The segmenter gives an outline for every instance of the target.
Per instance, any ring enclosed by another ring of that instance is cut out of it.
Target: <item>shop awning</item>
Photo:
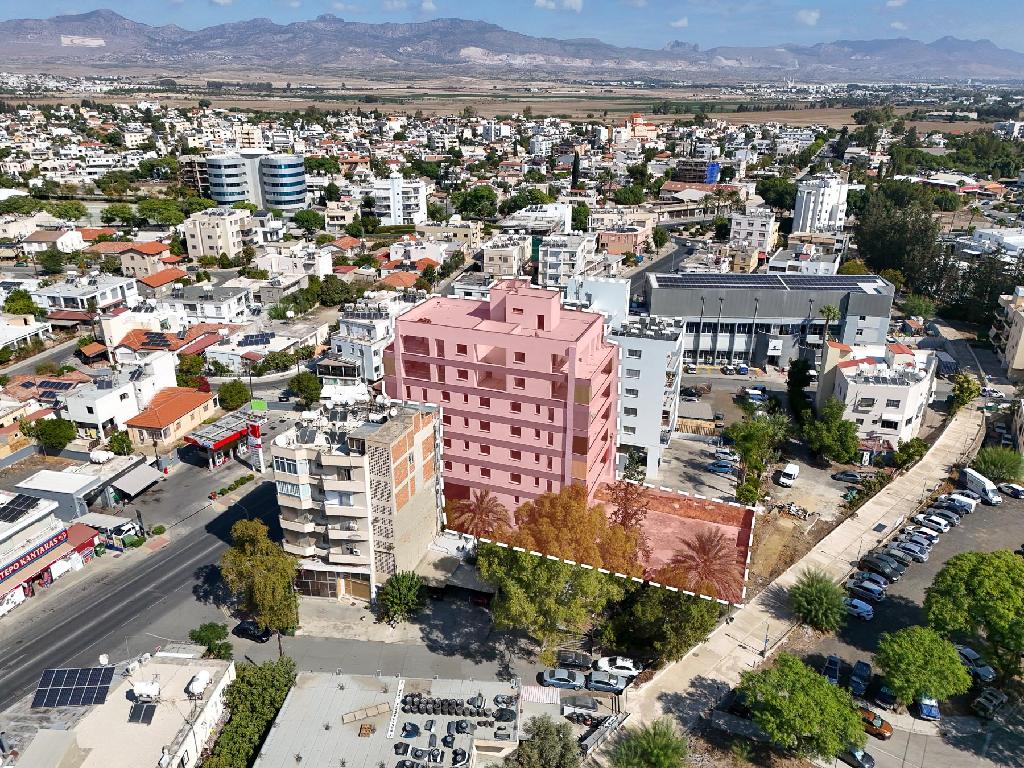
[[[25,583],[39,574],[55,562],[74,551],[73,547],[65,542],[51,550],[43,556],[33,561],[13,574],[9,582],[4,584],[4,590],[8,590],[16,585]]]
[[[165,476],[161,472],[146,464],[141,464],[111,483],[114,487],[130,496],[134,496]]]

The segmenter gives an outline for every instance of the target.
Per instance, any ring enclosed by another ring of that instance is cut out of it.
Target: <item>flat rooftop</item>
[[[868,294],[890,294],[893,287],[880,277],[873,275],[808,275],[724,273],[720,274],[663,274],[649,273],[648,278],[652,288],[685,289],[708,289],[750,291],[817,291],[821,290],[844,291]]]
[[[294,768],[300,754],[302,768],[338,768],[340,755],[345,758],[347,768],[377,768],[382,761],[389,768],[404,758],[424,766],[426,757],[415,758],[414,749],[428,749],[432,735],[445,756],[437,765],[452,766],[455,748],[471,754],[486,743],[498,750],[517,744],[520,718],[545,713],[559,715],[558,692],[551,689],[540,689],[546,697],[553,693],[554,704],[525,704],[521,689],[508,682],[473,680],[444,680],[301,672],[255,762],[253,768]],[[466,706],[477,696],[491,715],[420,714],[406,697],[420,695],[420,701],[443,699],[457,702],[456,706]],[[505,723],[494,717],[499,707],[494,698],[503,696],[513,698],[504,714],[512,716]],[[406,723],[418,729],[418,735],[402,738]],[[447,745],[442,740],[461,723],[463,732],[456,732]],[[396,753],[397,745],[408,745],[409,754]],[[493,726],[477,726],[480,720],[495,721]],[[431,732],[427,730],[428,721],[433,721]],[[482,752],[474,764],[481,764]]]

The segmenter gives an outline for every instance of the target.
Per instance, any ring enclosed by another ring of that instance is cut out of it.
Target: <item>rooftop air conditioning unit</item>
[[[348,553],[353,556],[361,556],[361,551],[359,550],[361,549],[349,547],[351,548],[348,548]]]

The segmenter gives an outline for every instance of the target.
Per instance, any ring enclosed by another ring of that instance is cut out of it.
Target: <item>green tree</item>
[[[905,279],[902,273],[898,269],[888,268],[881,271],[878,275],[893,285],[897,292],[901,291],[905,282]]]
[[[950,265],[939,244],[939,225],[928,208],[916,203],[901,206],[885,200],[873,199],[860,217],[855,236],[860,256],[872,270],[878,272],[888,269],[898,270],[904,275],[906,284],[911,290],[922,293],[933,293],[939,289],[949,270]]]
[[[531,717],[524,727],[525,739],[520,740],[516,750],[502,761],[503,768],[580,768],[581,758],[578,741],[569,723],[564,721],[556,722],[548,715]]]
[[[74,222],[84,218],[89,214],[83,202],[76,200],[61,200],[51,202],[46,205],[46,210],[57,219]]]
[[[954,411],[966,405],[981,395],[981,386],[976,377],[970,374],[962,372],[958,372],[950,376],[949,379],[952,385],[953,409]]]
[[[316,375],[308,371],[304,371],[297,374],[289,380],[289,390],[301,399],[303,405],[307,407],[319,401],[321,389],[321,384]]]
[[[493,218],[497,212],[497,193],[490,185],[478,185],[467,191],[457,191],[452,194],[451,200],[455,211],[464,217],[471,218]]]
[[[325,186],[324,197],[325,201],[330,202],[336,202],[341,200],[341,188],[333,181],[328,183],[326,187]]]
[[[351,286],[343,281],[335,275],[329,274],[322,279],[320,291],[320,302],[323,306],[334,307],[350,301],[355,298],[355,294]]]
[[[218,399],[221,407],[228,411],[232,411],[236,410],[250,400],[251,396],[248,387],[240,380],[236,378],[221,384],[218,389]]]
[[[426,605],[426,587],[421,577],[411,571],[402,571],[391,576],[384,584],[377,598],[380,620],[385,622],[392,621],[406,621],[417,615]]]
[[[920,438],[915,437],[908,441],[899,441],[896,451],[892,453],[892,461],[893,465],[900,469],[905,469],[910,466],[924,456],[927,452],[929,447],[927,442]]]
[[[58,274],[63,271],[65,263],[65,255],[55,249],[50,248],[36,256],[36,262],[45,274]]]
[[[629,584],[625,598],[610,608],[610,616],[600,630],[599,637],[602,646],[625,654],[646,657],[653,655],[662,663],[670,663],[683,657],[691,648],[704,641],[716,625],[719,617],[719,606],[711,601],[654,586]]]
[[[434,222],[445,222],[449,219],[445,206],[439,203],[432,201],[428,201],[427,206],[427,210],[428,220]]]
[[[956,555],[945,564],[927,590],[924,606],[929,625],[943,635],[958,634],[977,635],[982,638],[990,660],[1006,680],[1017,676],[1020,672],[1024,641],[1024,559],[1009,551],[999,551],[992,553],[967,552]]]
[[[303,230],[308,237],[316,232],[323,229],[325,224],[324,216],[318,212],[312,209],[306,209],[295,212],[291,220],[295,225]]]
[[[130,204],[122,203],[115,203],[106,207],[101,211],[100,218],[104,224],[110,224],[119,223],[126,226],[133,224],[136,220],[136,215],[134,209]]]
[[[621,599],[624,593],[622,580],[599,572],[595,569],[587,569],[482,542],[477,548],[478,569],[482,578],[498,589],[492,608],[493,619],[497,627],[524,630],[537,639],[543,646],[541,658],[546,662],[553,662],[553,648],[566,633],[583,632],[607,604]]]
[[[835,305],[827,304],[820,307],[818,312],[824,321],[824,334],[826,339],[832,339],[831,332],[832,327],[838,320],[841,314],[839,310]]]
[[[108,448],[115,454],[121,456],[126,456],[132,454],[134,449],[129,436],[126,431],[119,430],[112,433],[108,439]]]
[[[579,203],[572,206],[572,229],[575,231],[586,232],[588,229],[588,224],[590,213],[590,209],[588,205],[584,203]]]
[[[207,622],[189,631],[189,638],[193,642],[206,648],[206,656],[210,658],[229,660],[233,657],[233,649],[231,644],[228,640],[229,635],[227,624]]]
[[[613,201],[620,205],[638,205],[643,203],[646,197],[646,194],[643,186],[635,185],[629,185],[615,190],[613,194]]]
[[[856,424],[843,418],[845,411],[845,403],[835,397],[829,397],[823,406],[817,418],[804,424],[803,435],[808,447],[812,453],[828,461],[842,463],[851,463],[857,458],[859,443]]]
[[[667,244],[669,240],[669,234],[667,230],[659,226],[660,227],[655,227],[652,233],[652,237],[655,247],[659,250]]]
[[[870,271],[864,262],[859,259],[851,259],[842,263],[837,271],[837,274],[846,275],[861,275],[870,274]]]
[[[250,614],[260,627],[278,632],[279,653],[282,653],[280,636],[282,632],[293,629],[298,624],[297,600],[293,585],[297,560],[269,538],[267,526],[259,520],[245,519],[236,522],[231,529],[232,547],[225,552],[221,561],[221,572],[229,588],[237,597],[242,610]]]
[[[905,314],[914,317],[921,317],[927,320],[934,317],[936,309],[935,302],[928,298],[920,295],[912,294],[903,299],[902,307]]]
[[[574,151],[570,179],[570,189],[579,189],[580,171],[580,157],[578,151]]]
[[[177,386],[195,388],[199,383],[198,379],[202,375],[205,365],[203,357],[196,355],[191,355],[183,354],[178,356],[178,365],[176,369],[176,374]]]
[[[35,315],[43,312],[34,302],[30,294],[27,290],[18,288],[10,291],[7,295],[3,305],[3,312],[16,315]]]
[[[886,683],[899,702],[905,705],[920,697],[931,697],[941,700],[967,692],[971,686],[971,677],[961,661],[954,645],[930,628],[919,626],[910,626],[891,633],[882,633],[875,659],[884,674]]]
[[[866,740],[859,712],[848,691],[838,686],[833,686],[820,674],[790,654],[781,653],[772,666],[755,671],[742,672],[740,689],[752,711],[754,721],[766,734],[772,743],[793,750],[803,757],[833,758],[841,751],[851,746],[863,746]]]
[[[1019,482],[1024,474],[1024,457],[1014,449],[1002,447],[982,447],[970,466],[996,483],[1011,482]]]
[[[688,745],[686,737],[680,734],[670,718],[664,717],[642,727],[625,729],[614,744],[610,754],[610,763],[613,768],[681,768],[685,763],[688,753]]]
[[[158,198],[147,198],[140,201],[136,207],[140,217],[150,222],[165,226],[177,226],[183,223],[185,215],[179,203],[174,200]]]
[[[845,621],[846,611],[844,603],[845,593],[841,586],[837,584],[822,570],[807,569],[800,576],[797,582],[789,591],[789,599],[792,609],[802,622],[822,632],[831,632],[837,630]]]
[[[803,423],[806,415],[810,408],[804,396],[805,391],[811,382],[811,363],[804,358],[796,358],[791,363],[787,375],[787,397],[790,409],[794,414],[799,422]]]
[[[39,443],[48,451],[57,452],[62,451],[76,436],[77,432],[74,422],[57,418],[55,419],[41,419],[35,424],[34,434]]]
[[[795,208],[797,191],[795,182],[784,178],[777,177],[761,179],[757,182],[755,188],[756,194],[764,200],[767,205],[780,210],[791,210]]]

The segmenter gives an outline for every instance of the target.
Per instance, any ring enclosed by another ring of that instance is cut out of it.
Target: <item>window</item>
[[[441,393],[441,398],[442,402],[450,402],[451,400],[451,393],[446,391]]]
[[[490,455],[491,451],[491,446],[483,444],[479,446],[480,454],[486,456]]]
[[[444,461],[443,464],[445,470],[450,472],[452,469],[452,462],[450,461]]]
[[[525,378],[519,377],[513,377],[513,388],[521,390],[525,388]]]
[[[297,462],[293,459],[278,456],[274,456],[274,467],[275,471],[291,474],[298,474],[298,469]]]
[[[630,349],[626,351],[629,358],[638,359],[642,358],[642,350],[636,349]]]
[[[636,417],[638,414],[638,408],[625,407],[624,410],[624,415],[628,417]]]
[[[624,392],[625,397],[634,398],[638,397],[638,389],[626,389]]]
[[[514,461],[521,461],[521,452],[517,450],[511,450],[510,453],[510,459]]]
[[[521,427],[515,426],[510,426],[510,435],[513,437],[521,437],[522,431]]]
[[[625,369],[625,378],[635,379],[640,377],[640,369]]]
[[[302,485],[278,480],[276,483],[278,494],[304,498],[310,498],[310,490],[308,485]]]
[[[897,399],[887,399],[886,404],[886,408],[900,408],[901,401]]]
[[[457,369],[457,379],[464,381],[468,380],[469,376],[468,370],[464,369]]]
[[[526,363],[526,356],[525,352],[514,352],[513,357],[514,363],[521,364]]]
[[[523,316],[524,312],[522,308],[513,308],[512,311],[512,315],[519,316]]]
[[[882,420],[880,425],[882,429],[896,430],[899,426],[899,421]]]
[[[516,485],[521,484],[521,475],[517,473],[510,473],[510,483]]]
[[[480,408],[490,409],[490,397],[480,397]]]
[[[859,418],[855,420],[857,425],[863,425],[864,421],[864,419],[863,418]]]
[[[624,426],[623,429],[624,433],[630,435],[636,435],[636,428],[632,426]]]
[[[511,412],[516,413],[521,413],[522,409],[522,404],[514,401],[511,405]]]
[[[86,406],[86,412],[89,414],[94,414],[94,410],[92,406]]]
[[[466,356],[468,353],[468,345],[464,344],[456,344],[456,355]]]
[[[490,421],[480,421],[480,430],[483,432],[490,432]]]
[[[443,440],[443,446],[445,449],[449,449],[452,447],[452,443],[450,439],[446,438],[444,439]]]

